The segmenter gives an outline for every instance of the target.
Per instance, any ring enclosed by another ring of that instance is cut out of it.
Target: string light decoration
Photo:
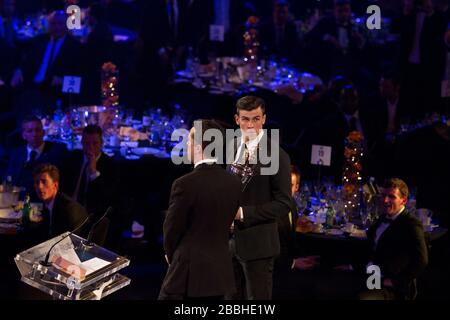
[[[115,64],[111,62],[107,62],[102,65],[101,83],[102,105],[106,107],[117,106],[119,103],[118,80],[118,70]]]
[[[359,131],[352,131],[345,140],[344,157],[343,186],[345,203],[344,204],[345,210],[349,215],[349,217],[356,217],[359,215],[360,195],[360,190],[362,183],[362,160],[364,153],[364,137]]]
[[[245,24],[246,30],[243,36],[244,40],[244,61],[247,63],[253,65],[256,69],[258,54],[259,41],[258,38],[258,30],[259,18],[255,16],[250,16],[247,20]]]

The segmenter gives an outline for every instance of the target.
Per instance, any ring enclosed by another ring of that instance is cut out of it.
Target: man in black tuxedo
[[[341,183],[342,179],[342,169],[343,167],[345,139],[351,131],[357,131],[363,134],[368,142],[366,156],[371,152],[372,131],[376,124],[367,108],[361,108],[359,94],[356,88],[352,85],[346,85],[340,90],[339,95],[338,102],[329,104],[320,117],[319,121],[310,128],[308,133],[311,144],[330,146],[332,147],[331,160],[331,167],[321,167],[323,176],[334,176],[336,183]]]
[[[234,282],[231,255],[228,249],[229,230],[239,205],[239,201],[241,188],[239,180],[225,171],[210,154],[203,152],[210,143],[203,140],[204,133],[208,130],[220,130],[220,126],[215,121],[209,120],[195,121],[188,138],[188,158],[195,166],[194,171],[178,179],[173,183],[168,211],[164,223],[164,247],[169,267],[160,292],[159,300],[201,298],[221,298],[234,290]]]
[[[391,174],[392,168],[392,155],[394,151],[395,136],[400,130],[401,119],[406,116],[405,104],[400,99],[400,80],[393,72],[385,72],[380,79],[379,90],[379,94],[374,97],[372,96],[366,104],[369,108],[371,116],[370,119],[372,131],[370,144],[373,150],[373,155],[368,163],[370,167],[371,176],[377,177],[382,180]]]
[[[83,151],[74,151],[69,160],[64,168],[63,185],[63,190],[76,201],[85,206],[89,213],[98,218],[111,206],[115,204],[114,199],[117,199],[117,194],[119,175],[116,166],[111,158],[102,152],[103,142],[103,133],[101,127],[94,125],[88,125],[83,129],[82,138]],[[106,238],[106,229],[104,236]]]
[[[67,231],[71,231],[78,227],[87,219],[88,215],[84,207],[71,199],[63,193],[59,192],[59,186],[60,176],[58,168],[48,163],[42,163],[33,170],[33,175],[36,192],[40,200],[44,202],[44,206],[41,217],[35,219],[31,219],[31,223],[28,231],[33,237],[27,237],[33,241],[43,241],[49,239]],[[80,235],[84,235],[82,230],[76,232]]]
[[[445,45],[443,40],[447,26],[447,22],[444,16],[434,10],[434,3],[430,0],[418,0],[413,2],[404,2],[404,14],[400,20],[400,53],[399,62],[401,69],[402,81],[401,96],[410,113],[417,119],[421,119],[426,113],[439,110],[441,82],[445,69],[446,54]]]
[[[371,259],[370,263],[379,267],[382,278],[382,288],[378,290],[371,290],[360,295],[361,299],[414,299],[417,294],[416,279],[424,270],[428,263],[428,253],[423,230],[422,223],[418,220],[405,208],[408,198],[409,191],[406,183],[399,179],[390,179],[384,184],[383,199],[383,203],[385,215],[380,219],[368,230],[367,235],[371,250]]]
[[[296,251],[296,240],[295,233],[298,217],[297,205],[293,197],[291,203],[291,208],[288,215],[284,215],[278,219],[278,230],[280,242],[280,254],[276,261],[275,266],[284,271],[292,268],[294,258],[296,258],[298,254]],[[291,166],[291,191],[292,197],[298,192],[300,181],[300,174],[296,166]]]
[[[289,3],[285,0],[276,0],[273,5],[273,13],[272,20],[268,23],[262,25],[260,34],[261,36],[261,44],[264,49],[264,54],[267,56],[274,55],[280,59],[285,58],[291,63],[296,63],[299,52],[298,51],[299,44],[296,26],[291,19],[291,14],[289,10]]]
[[[67,34],[67,28],[66,24],[67,16],[63,11],[54,11],[49,17],[49,33],[45,35],[39,36],[34,40],[28,51],[23,54],[23,60],[15,71],[11,81],[11,86],[14,88],[24,85],[24,89],[29,90],[37,90],[44,93],[48,103],[55,104],[56,99],[62,99],[62,92],[63,76],[79,76],[80,56],[80,45],[73,37]]]
[[[351,21],[352,10],[350,0],[334,0],[334,7],[333,16],[323,18],[319,22],[308,34],[306,38],[307,45],[311,55],[310,60],[314,69],[312,71],[316,73],[326,81],[332,77],[338,75],[343,75],[354,80],[358,71],[359,61],[361,61],[361,55],[365,44],[365,40],[361,34],[354,27]]]
[[[237,293],[227,298],[236,299],[272,299],[272,276],[275,257],[280,253],[280,248],[277,219],[288,214],[291,209],[290,178],[290,158],[280,147],[275,134],[270,137],[262,128],[266,120],[265,103],[260,97],[246,96],[238,100],[235,120],[241,131],[241,138],[233,141],[238,147],[234,162],[229,168],[233,173],[243,164],[253,172],[250,176],[240,174],[243,184],[243,190],[241,198],[241,206],[236,214],[234,223],[233,234],[230,240],[230,247],[233,254],[233,259],[237,289]],[[263,154],[269,155],[269,162],[263,160]]]
[[[51,142],[43,140],[44,136],[44,132],[41,120],[34,116],[27,116],[22,122],[22,138],[26,141],[26,145],[22,145],[12,150],[10,155],[8,167],[6,175],[11,176],[14,184],[24,188],[25,192],[29,194],[32,200],[36,200],[33,184],[32,172],[35,166],[42,163],[50,163],[60,168],[67,154],[67,149],[65,144]]]

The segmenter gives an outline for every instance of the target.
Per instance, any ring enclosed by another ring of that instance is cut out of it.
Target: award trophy
[[[249,163],[249,157],[250,159],[249,153],[247,149],[245,149],[245,160],[243,164],[239,162],[239,161],[230,165],[229,170],[230,173],[240,177],[242,185],[242,190],[243,192],[250,181],[252,177],[256,175],[256,166]]]

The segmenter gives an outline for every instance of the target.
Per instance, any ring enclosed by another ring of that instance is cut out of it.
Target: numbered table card
[[[64,76],[63,83],[62,93],[72,93],[79,94],[80,92],[81,81],[81,77],[69,76]]]
[[[330,146],[312,145],[311,160],[311,164],[318,165],[326,166],[330,166],[331,162],[331,152],[332,148]]]

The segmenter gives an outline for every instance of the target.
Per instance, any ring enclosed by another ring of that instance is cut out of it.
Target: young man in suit
[[[359,298],[366,299],[388,300],[397,299],[413,299],[417,296],[416,279],[424,270],[428,263],[428,253],[423,230],[422,223],[417,219],[405,208],[408,198],[409,191],[406,183],[399,179],[389,179],[384,185],[383,198],[383,204],[385,215],[380,219],[368,230],[367,235],[371,250],[371,259],[370,263],[379,267],[382,278],[382,288],[378,290],[370,290],[361,294]]]
[[[207,298],[219,299],[235,290],[231,255],[228,248],[229,231],[239,205],[241,186],[239,180],[225,171],[212,156],[203,152],[210,143],[203,140],[204,133],[208,130],[220,130],[220,126],[215,121],[209,120],[200,120],[190,131],[188,143],[188,157],[194,164],[194,171],[178,179],[173,183],[168,211],[164,223],[164,247],[169,267],[160,292],[159,299],[164,300]]]
[[[26,193],[30,195],[32,201],[36,199],[36,195],[34,191],[32,174],[34,167],[41,163],[51,163],[59,168],[67,152],[67,147],[63,144],[44,141],[44,132],[41,120],[34,116],[27,116],[22,122],[22,138],[26,141],[26,145],[19,146],[11,151],[8,167],[6,175],[11,176],[14,184],[24,188]]]
[[[233,259],[237,289],[237,293],[227,298],[234,299],[272,299],[272,276],[275,257],[280,253],[280,248],[277,219],[287,214],[291,210],[290,165],[290,159],[286,152],[279,147],[279,141],[268,136],[263,127],[266,120],[265,103],[260,97],[246,96],[238,100],[235,118],[236,123],[240,128],[242,135],[234,143],[238,145],[235,163],[228,168],[233,171],[233,166],[239,163],[244,163],[243,158],[253,159],[247,162],[253,173],[249,178],[241,177],[243,182],[243,191],[241,197],[241,206],[236,213],[233,231],[233,235],[230,240],[230,247],[233,254]],[[265,172],[268,167],[274,165],[278,165],[276,172]],[[268,164],[262,162],[264,152],[271,158]]]
[[[34,184],[38,197],[44,204],[41,219],[33,221],[28,231],[34,236],[27,237],[30,239],[42,241],[49,239],[67,231],[71,231],[78,227],[87,219],[88,215],[84,207],[59,191],[59,186],[60,176],[58,168],[48,163],[44,163],[37,166],[33,172]],[[83,234],[81,229],[77,234]]]

